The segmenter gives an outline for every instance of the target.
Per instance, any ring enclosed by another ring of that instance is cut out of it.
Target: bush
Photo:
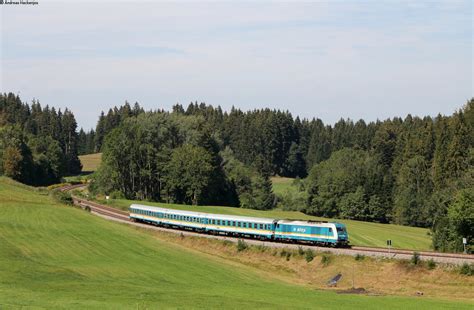
[[[284,257],[288,254],[287,253],[286,249],[282,249],[280,253],[281,258],[282,257]]]
[[[365,256],[361,254],[356,254],[355,259],[357,261],[361,261],[365,259]]]
[[[54,199],[55,200],[60,203],[69,205],[73,205],[73,200],[69,192],[62,192],[58,190],[53,190],[52,192],[51,190],[51,195]]]
[[[431,259],[427,261],[427,268],[430,270],[432,270],[436,268],[436,262],[432,259]]]
[[[223,243],[224,246],[228,246],[232,244],[232,242],[228,240],[224,240]]]
[[[292,254],[290,253],[292,252],[287,252],[286,255],[286,261],[289,261],[290,259]]]
[[[414,252],[412,257],[410,261],[411,264],[414,265],[419,265],[420,261],[420,256],[418,252]]]
[[[111,199],[125,199],[125,195],[120,191],[118,190],[114,190],[116,191],[112,191],[109,196],[110,196]]]
[[[310,249],[307,249],[305,255],[305,259],[308,263],[312,261],[313,260],[315,255],[314,256],[314,252]]]
[[[246,250],[248,247],[247,243],[241,239],[239,239],[237,245],[237,251],[240,252]]]
[[[324,266],[328,266],[330,264],[331,260],[331,256],[327,254],[323,254],[321,258],[321,262],[323,265]]]
[[[301,256],[303,256],[305,253],[304,249],[300,246],[298,246],[298,254]]]
[[[470,276],[474,275],[474,265],[469,265],[468,263],[464,263],[461,267],[459,271],[460,274]]]

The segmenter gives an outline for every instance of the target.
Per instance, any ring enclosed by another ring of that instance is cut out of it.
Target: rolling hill
[[[471,306],[465,302],[390,296],[379,297],[348,295],[339,295],[329,291],[318,291],[305,286],[288,284],[258,272],[255,268],[241,264],[229,263],[222,259],[189,250],[181,246],[155,238],[149,233],[124,225],[106,221],[75,208],[58,204],[43,190],[33,189],[2,177],[0,181],[0,308],[82,308],[112,309],[185,308],[327,308],[350,309],[356,308],[375,309],[385,308],[424,309],[467,309]]]

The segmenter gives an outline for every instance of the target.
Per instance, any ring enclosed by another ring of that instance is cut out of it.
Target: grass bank
[[[78,209],[61,205],[53,201],[46,192],[33,190],[5,178],[0,178],[0,304],[1,308],[92,308],[102,309],[189,308],[313,308],[352,309],[356,308],[375,309],[386,308],[401,309],[468,309],[473,305],[466,302],[407,297],[339,295],[333,292],[316,290],[303,285],[293,285],[280,280],[269,273],[263,273],[253,266],[227,260],[190,249],[165,239],[159,239],[147,232],[124,225],[106,221]]]

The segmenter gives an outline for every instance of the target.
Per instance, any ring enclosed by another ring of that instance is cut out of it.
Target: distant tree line
[[[82,167],[78,157],[78,145],[77,124],[72,112],[67,109],[63,112],[47,105],[43,108],[38,101],[33,101],[31,105],[22,102],[20,98],[12,93],[0,94],[0,175],[5,175],[24,183],[34,185],[46,185],[59,182],[62,176],[79,174]]]

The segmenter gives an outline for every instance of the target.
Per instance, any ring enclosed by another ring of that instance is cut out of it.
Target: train
[[[333,222],[262,218],[255,217],[237,216],[188,211],[163,208],[136,204],[132,204],[129,208],[129,216],[131,221],[140,222],[160,226],[191,230],[204,233],[233,236],[237,237],[286,242],[291,242],[308,243],[321,246],[344,247],[349,246],[349,236],[345,225],[341,223]]]

